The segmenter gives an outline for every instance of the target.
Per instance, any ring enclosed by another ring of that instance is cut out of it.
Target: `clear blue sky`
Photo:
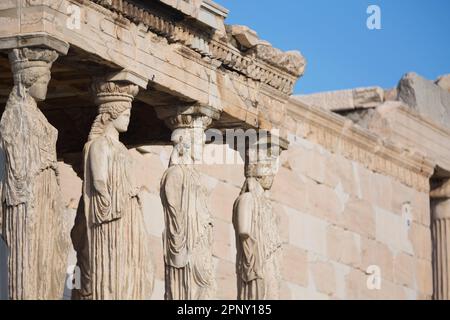
[[[430,79],[434,79],[440,75],[450,73],[450,0],[302,0],[214,0],[230,10],[227,24],[244,24],[257,31],[261,38],[270,42],[276,47],[284,50],[299,49],[309,62],[304,77],[297,82],[296,93],[301,94],[324,91],[376,85],[386,88],[395,87],[404,73],[414,71]],[[365,26],[369,15],[365,12],[370,4],[378,5],[381,9],[381,22],[382,30],[370,30]]]

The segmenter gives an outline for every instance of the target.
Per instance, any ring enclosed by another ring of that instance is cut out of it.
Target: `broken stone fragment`
[[[383,103],[384,101],[384,90],[379,87],[371,87],[369,88],[357,88],[353,90],[353,101],[355,109],[364,108],[373,108]]]
[[[242,47],[244,49],[248,49],[253,47],[259,44],[259,39],[257,33],[253,30],[247,27],[248,26],[236,25],[230,25],[226,27],[227,29],[227,33],[231,34]]]
[[[384,101],[384,90],[379,87],[369,87],[365,88],[359,88],[347,90],[342,90],[330,92],[320,93],[295,97],[308,105],[313,105],[332,111],[342,111],[358,109],[363,109],[374,108],[383,103]]]
[[[426,79],[414,73],[407,73],[400,81],[398,85],[398,99],[406,104],[420,114],[446,127],[450,127],[450,93],[432,81]],[[445,83],[445,79],[443,79],[442,82]]]
[[[446,91],[450,92],[450,74],[448,74],[440,77],[436,80],[436,84],[445,90],[448,90]]]

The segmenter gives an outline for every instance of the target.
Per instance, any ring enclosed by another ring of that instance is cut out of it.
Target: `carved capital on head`
[[[95,79],[91,86],[91,91],[95,99],[95,103],[100,106],[113,102],[127,102],[129,103],[133,101],[134,97],[138,94],[139,88],[137,85],[126,82],[117,81],[107,81],[103,79]]]
[[[15,86],[21,84],[27,88],[31,86],[42,76],[50,72],[51,67],[54,61],[58,58],[58,54],[56,51],[48,49],[35,47],[31,48],[25,48],[14,49],[9,52],[9,58],[11,65],[11,69],[13,73]]]
[[[172,130],[184,128],[200,128],[204,130],[210,126],[212,122],[220,117],[220,113],[215,109],[211,107],[194,104],[195,105],[189,104],[191,105],[185,105],[173,107],[159,107],[155,109],[159,118],[165,121],[166,125]]]
[[[250,143],[246,148],[245,175],[247,178],[254,177],[275,176],[279,168],[279,157],[283,148],[283,143],[278,136],[275,136],[266,131],[260,131],[257,136],[256,140]]]

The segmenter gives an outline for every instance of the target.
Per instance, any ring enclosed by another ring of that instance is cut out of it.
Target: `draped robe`
[[[278,231],[276,217],[273,211],[271,203],[267,196],[262,190],[259,191],[251,191],[240,196],[236,201],[234,207],[234,215],[233,222],[235,226],[236,234],[236,245],[237,249],[236,264],[238,295],[238,300],[273,300],[279,298],[280,273],[279,266],[282,243]],[[250,237],[243,239],[239,235],[236,216],[239,206],[243,200],[243,195],[249,195],[251,212],[246,213],[251,215],[251,220]]]
[[[90,261],[79,261],[83,268],[90,270],[90,275],[82,275],[82,279],[91,282],[82,284],[84,291],[91,290],[92,299],[111,300],[141,300],[150,298],[153,290],[153,267],[149,245],[149,239],[144,223],[143,213],[131,172],[132,160],[125,145],[105,135],[97,138],[87,143],[84,150],[85,178],[83,191],[85,219],[80,219],[88,228],[86,239],[89,252],[79,255]],[[94,186],[94,181],[105,178],[101,182],[107,187],[104,194]],[[91,168],[93,156],[101,165],[102,175]]]
[[[2,234],[9,250],[8,267],[9,299],[61,299],[63,295],[68,247],[68,238],[64,229],[63,210],[61,202],[59,182],[57,176],[57,162],[56,151],[57,131],[47,120],[38,108],[34,99],[26,93],[24,97],[19,96],[17,87],[14,87],[7,103],[0,125],[0,135],[2,151],[6,159],[5,163],[1,197],[2,211]]]
[[[166,285],[165,300],[195,300],[212,299],[215,287],[212,264],[212,219],[207,207],[206,192],[200,181],[200,176],[192,166],[186,165],[175,165],[167,169],[162,179],[161,186],[161,198],[164,209],[165,221],[165,229],[163,237]]]

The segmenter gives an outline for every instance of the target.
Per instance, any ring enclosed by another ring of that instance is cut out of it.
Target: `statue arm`
[[[242,240],[248,239],[251,235],[253,204],[252,197],[250,193],[245,193],[238,198],[235,209],[235,218],[234,216],[236,232]]]
[[[185,266],[188,260],[187,255],[187,227],[185,222],[187,212],[183,212],[182,208],[183,176],[181,171],[176,168],[174,168],[167,174],[163,188],[165,201],[163,203],[165,211],[166,235],[166,258],[169,265],[180,268]]]
[[[90,170],[89,174],[91,175],[93,188],[92,192],[94,216],[94,222],[98,224],[99,223],[107,222],[111,220],[110,218],[112,214],[112,202],[111,195],[108,189],[108,167],[109,149],[106,140],[100,139],[92,143],[89,153],[89,158],[88,158]]]
[[[235,205],[234,220],[236,235],[240,244],[237,249],[238,250],[238,254],[241,258],[239,263],[241,267],[241,272],[239,276],[246,282],[248,282],[262,278],[261,258],[259,250],[259,244],[252,234],[252,223],[254,207],[253,196],[249,193],[245,193],[239,197]]]

